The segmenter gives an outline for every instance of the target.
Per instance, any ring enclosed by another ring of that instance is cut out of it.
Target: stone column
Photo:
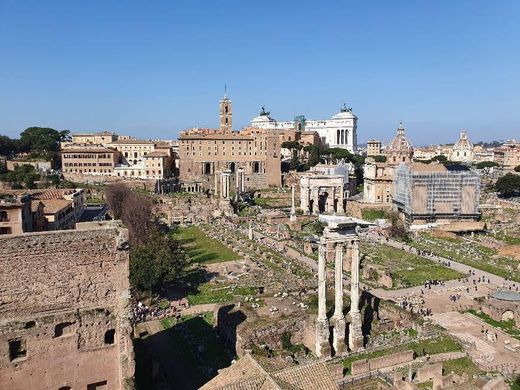
[[[319,357],[327,357],[331,355],[331,349],[329,343],[329,322],[326,316],[326,252],[325,243],[320,243],[318,250],[319,259],[318,262],[318,316],[316,320],[316,355]]]
[[[243,169],[240,170],[241,182],[240,180],[241,186],[240,185],[241,192],[245,192],[245,173]]]
[[[231,174],[227,173],[225,175],[226,194],[226,199],[229,199],[230,193],[230,175]]]
[[[336,213],[336,205],[335,207],[336,201],[336,187],[332,187],[332,210],[335,215]]]
[[[343,209],[344,193],[344,188],[342,187],[340,188],[339,189],[339,194],[338,205],[337,210],[338,208],[338,214],[343,215],[345,214],[345,210]]]
[[[215,189],[214,196],[217,197],[219,193],[218,188],[218,176],[216,172],[214,173],[215,179],[215,187],[214,187]]]
[[[363,348],[362,322],[359,307],[359,300],[360,296],[359,287],[359,243],[357,237],[353,240],[352,246],[351,271],[351,299],[350,318],[351,320],[349,332],[349,347],[351,351],[356,351]]]
[[[333,345],[336,356],[345,352],[345,338],[346,322],[343,313],[343,251],[344,247],[342,243],[336,243],[335,260],[335,309],[333,317],[334,332],[333,337]]]
[[[319,215],[320,212],[319,207],[319,188],[315,188],[314,190],[313,188],[314,194],[313,213],[313,214],[318,215]]]
[[[240,190],[240,174],[239,169],[236,169],[235,176],[235,185],[237,197]]]
[[[291,186],[292,206],[291,204],[290,219],[292,221],[296,221],[297,217],[296,219],[295,199],[295,186],[293,183]]]
[[[310,203],[311,205],[311,190],[308,186],[307,191],[307,208],[308,214],[311,214]]]

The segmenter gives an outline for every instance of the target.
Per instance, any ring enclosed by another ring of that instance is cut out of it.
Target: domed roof
[[[353,119],[357,117],[352,113],[352,108],[347,108],[345,104],[344,104],[340,111],[331,118],[334,119]]]
[[[412,145],[410,141],[406,138],[405,134],[405,130],[401,121],[397,131],[396,135],[390,142],[386,149],[388,151],[408,151],[413,149]]]
[[[466,130],[462,130],[460,134],[460,138],[454,145],[454,149],[459,150],[470,150],[474,147],[471,141],[468,139]]]

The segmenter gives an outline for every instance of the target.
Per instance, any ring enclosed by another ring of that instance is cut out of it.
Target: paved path
[[[496,370],[504,372],[520,372],[520,348],[515,352],[505,348],[506,344],[513,345],[520,345],[520,341],[517,341],[506,333],[489,325],[475,316],[453,312],[435,314],[431,317],[433,322],[447,329],[448,333],[462,342],[469,355],[480,367],[489,371]],[[483,330],[487,330],[490,335],[490,339],[487,338]],[[496,342],[491,340],[496,334]]]

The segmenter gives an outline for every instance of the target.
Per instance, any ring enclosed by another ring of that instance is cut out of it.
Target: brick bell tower
[[[231,100],[227,96],[225,93],[224,96],[220,102],[219,106],[220,110],[219,117],[220,115],[220,129],[224,132],[232,132],[232,104]]]

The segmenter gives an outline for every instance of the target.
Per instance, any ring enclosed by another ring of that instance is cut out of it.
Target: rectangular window
[[[17,359],[25,358],[27,354],[26,341],[22,339],[12,339],[14,340],[9,340],[9,351],[10,361],[13,361]]]

